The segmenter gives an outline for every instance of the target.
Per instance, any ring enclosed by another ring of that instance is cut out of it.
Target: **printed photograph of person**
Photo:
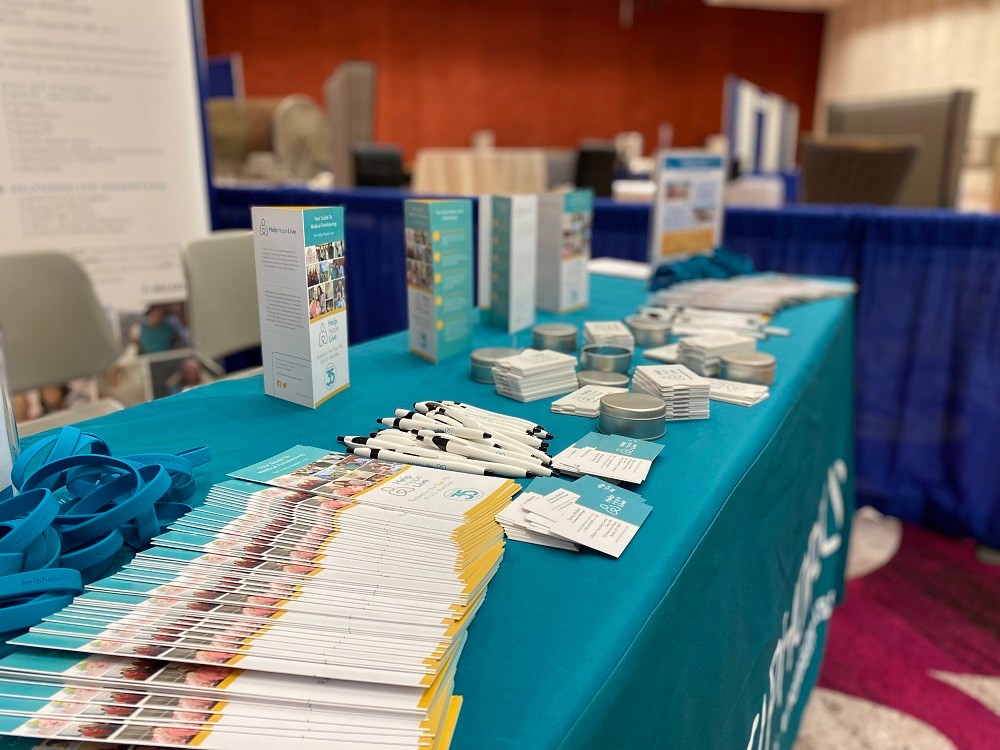
[[[332,287],[333,309],[338,310],[343,309],[346,305],[346,297],[345,280],[341,279],[333,283]]]
[[[670,181],[665,184],[665,200],[687,201],[690,197],[691,191],[691,183],[687,181]]]
[[[308,312],[310,321],[320,316],[323,312],[320,302],[320,296],[321,292],[318,284],[309,289],[309,299]]]
[[[181,305],[155,304],[148,307],[140,321],[130,329],[129,336],[131,343],[136,344],[139,355],[168,351],[174,348],[190,346],[190,335],[182,319],[183,311]]]
[[[319,283],[319,271],[320,267],[318,262],[314,264],[307,266],[307,288]]]
[[[305,248],[306,260],[306,266],[317,263],[319,260],[318,250],[318,246],[309,246]]]
[[[567,260],[588,257],[590,252],[592,218],[588,212],[575,212],[563,215],[562,259]]]

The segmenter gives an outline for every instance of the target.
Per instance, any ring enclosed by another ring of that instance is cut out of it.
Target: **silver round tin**
[[[472,380],[482,383],[494,383],[492,367],[498,360],[517,355],[519,350],[508,347],[485,347],[473,351],[470,358],[470,373]]]
[[[723,379],[754,384],[770,386],[773,382],[776,366],[776,360],[773,355],[758,351],[739,353],[722,356],[720,361],[721,367],[720,377]]]
[[[652,440],[663,436],[665,432],[666,402],[661,398],[650,394],[628,392],[605,395],[601,400],[598,427],[603,434],[615,434],[645,440]]]
[[[669,321],[661,319],[632,316],[625,319],[626,323],[631,331],[636,345],[643,347],[652,347],[665,345],[670,343],[671,333],[671,325]]]
[[[545,323],[536,325],[533,329],[533,348],[538,349],[546,349],[566,353],[572,353],[577,350],[579,332],[577,326],[566,323]]]
[[[580,365],[582,370],[595,370],[628,374],[632,363],[632,350],[625,347],[611,345],[592,344],[584,346],[581,350]]]
[[[627,375],[617,372],[611,372],[595,370],[585,370],[577,373],[578,381],[581,386],[588,385],[597,385],[611,387],[629,388],[630,380]]]

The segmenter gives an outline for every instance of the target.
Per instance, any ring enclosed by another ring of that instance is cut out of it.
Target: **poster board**
[[[658,154],[655,178],[656,187],[650,228],[649,261],[654,268],[694,254],[710,252],[721,241],[723,212],[723,194],[726,172],[726,159],[722,154],[696,149],[663,150]]]
[[[55,249],[73,255],[86,269],[104,306],[117,310],[141,310],[151,303],[183,300],[186,294],[179,249],[186,241],[208,233],[210,225],[196,35],[200,5],[178,0],[69,0],[63,3],[20,3],[0,17],[0,225],[6,227],[0,242],[0,253]]]

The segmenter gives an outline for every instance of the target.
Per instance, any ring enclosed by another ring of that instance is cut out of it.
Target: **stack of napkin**
[[[721,358],[728,354],[755,351],[755,339],[726,332],[718,332],[681,339],[678,343],[678,362],[698,374],[707,377],[717,376],[720,371]]]
[[[769,398],[769,387],[765,386],[726,380],[709,378],[704,380],[709,383],[711,400],[734,404],[748,407],[753,406]]]
[[[584,323],[584,338],[586,344],[612,345],[635,349],[634,337],[629,328],[622,321],[589,321]]]
[[[632,386],[634,391],[660,396],[667,403],[666,420],[706,419],[710,416],[709,411],[710,385],[708,380],[697,375],[683,365],[654,365],[637,367],[633,377]]]
[[[585,385],[577,390],[553,402],[551,406],[551,412],[594,418],[599,417],[600,407],[600,401],[603,396],[613,393],[627,392],[625,388],[595,385]]]
[[[574,391],[578,388],[576,373],[577,360],[574,356],[550,350],[538,350],[529,348],[514,356],[499,360],[493,367],[494,380],[497,393],[524,402],[529,402]]]

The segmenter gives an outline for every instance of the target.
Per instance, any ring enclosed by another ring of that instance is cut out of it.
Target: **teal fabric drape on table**
[[[713,402],[708,421],[668,423],[663,451],[639,490],[654,510],[619,561],[589,551],[576,554],[509,541],[502,565],[473,624],[458,670],[456,692],[466,697],[453,748],[743,748],[767,731],[770,747],[789,748],[822,652],[828,607],[840,590],[853,492],[852,403],[853,299],[825,301],[781,312],[776,323],[791,328],[793,336],[762,341],[759,348],[777,355],[777,375],[770,399],[751,409]],[[434,367],[407,353],[404,333],[351,348],[351,388],[314,411],[263,395],[260,377],[214,384],[84,424],[121,453],[174,450],[198,443],[211,446],[215,459],[197,472],[200,498],[228,473],[298,443],[337,449],[336,434],[367,434],[379,418],[422,398],[452,398],[531,419],[555,432],[554,452],[596,428],[593,420],[549,413],[549,400],[522,405],[470,380],[464,356]],[[594,276],[591,309],[562,319],[574,321],[622,318],[644,299],[642,283]],[[476,346],[510,344],[512,336],[478,327]],[[831,480],[846,507],[839,520],[829,497]],[[517,343],[528,346],[531,334],[519,334]]]

